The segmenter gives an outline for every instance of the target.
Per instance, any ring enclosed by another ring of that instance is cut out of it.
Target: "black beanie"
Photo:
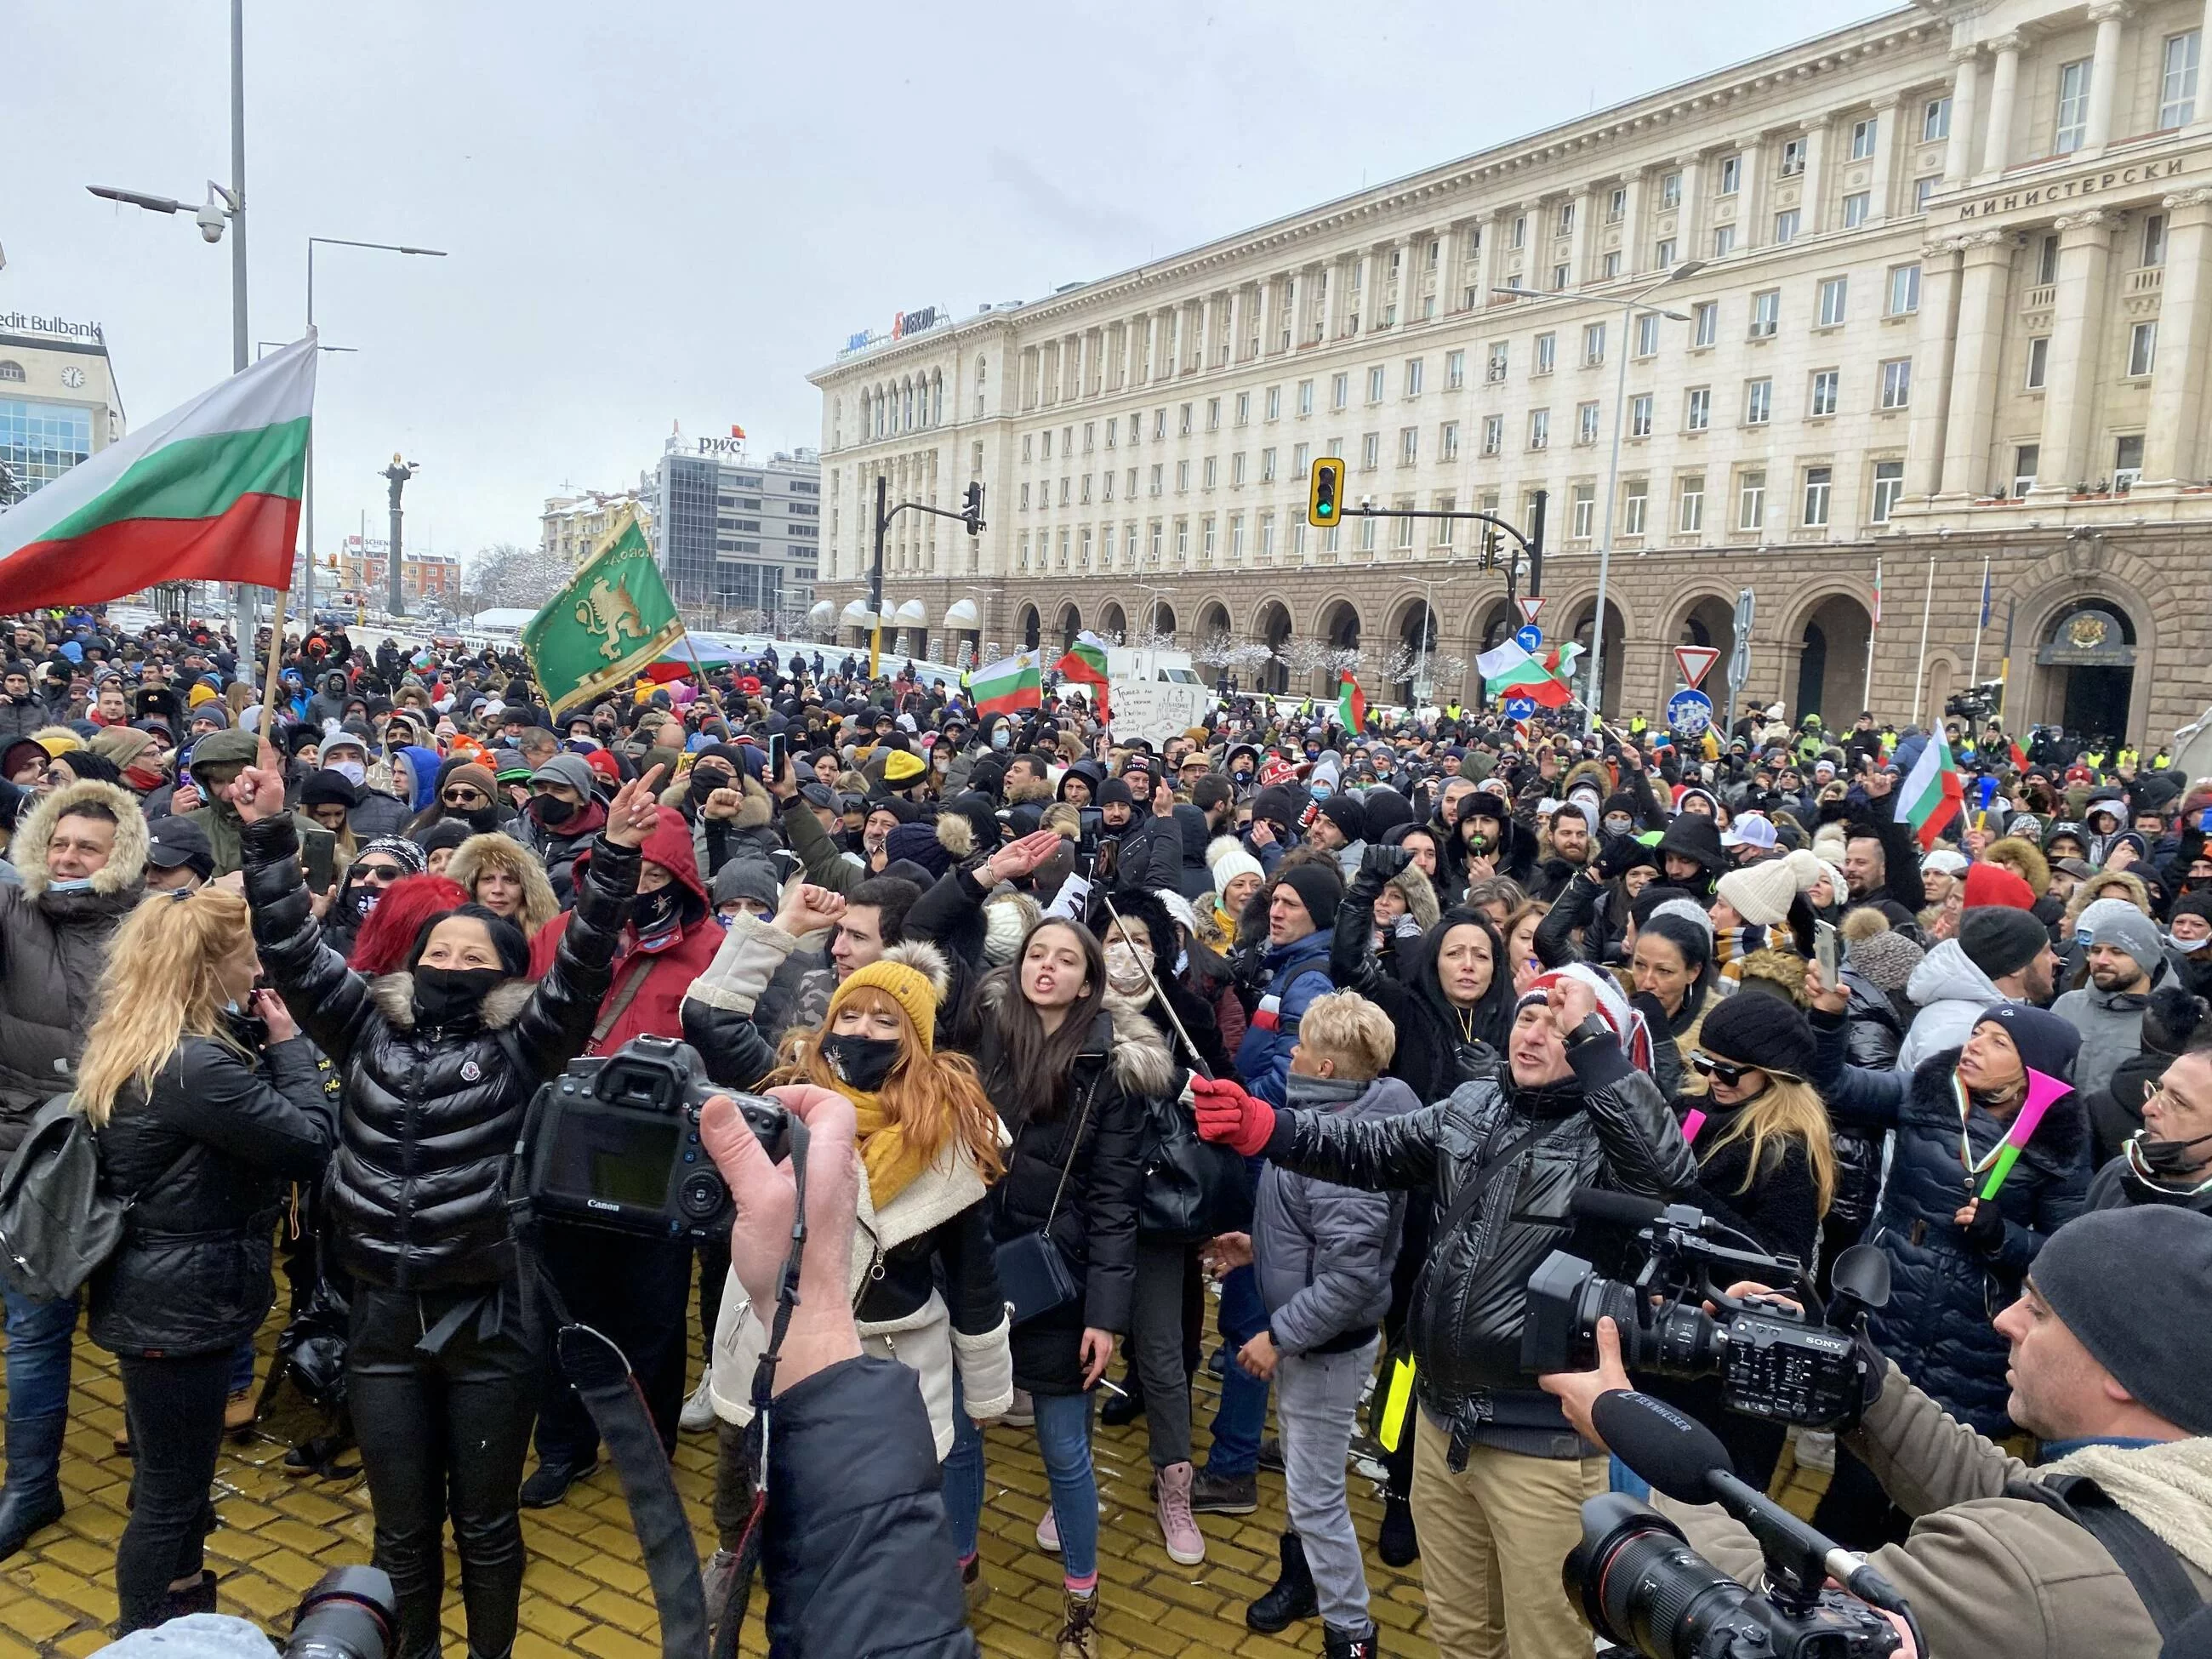
[[[2193,1437],[2212,1433],[2212,1393],[2202,1381],[2212,1372],[2212,1217],[2177,1206],[2150,1204],[2084,1213],[2056,1230],[2038,1254],[2031,1271],[2036,1289],[2065,1327],[2131,1396]]]
[[[1311,916],[1317,930],[1325,932],[1334,927],[1344,886],[1333,867],[1316,863],[1298,864],[1279,872],[1278,881],[1295,890]]]
[[[2005,906],[1980,906],[1964,911],[1957,936],[1963,953],[1993,981],[2019,971],[2051,946],[2046,926],[2030,911]]]
[[[1337,794],[1328,797],[1319,805],[1319,813],[1332,822],[1349,842],[1362,842],[1367,838],[1366,812],[1363,805],[1358,799],[1347,795]]]
[[[1779,997],[1739,993],[1724,999],[1707,1012],[1699,1029],[1699,1044],[1709,1054],[1803,1081],[1812,1079],[1815,1055],[1814,1036],[1807,1019],[1791,1003]]]
[[[2081,1038],[2077,1029],[2066,1018],[2026,1003],[2007,1001],[1992,1004],[1976,1021],[1974,1024],[1994,1024],[2004,1030],[2027,1067],[2070,1085]]]

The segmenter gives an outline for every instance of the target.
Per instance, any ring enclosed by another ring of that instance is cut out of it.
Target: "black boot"
[[[1377,1541],[1378,1555],[1384,1564],[1397,1570],[1409,1566],[1419,1559],[1419,1540],[1408,1500],[1392,1493],[1387,1497]]]
[[[1302,1540],[1295,1533],[1285,1532],[1280,1538],[1280,1572],[1273,1588],[1248,1607],[1245,1617],[1249,1627],[1262,1633],[1276,1633],[1285,1629],[1293,1621],[1317,1617],[1319,1610],[1316,1588],[1304,1554]]]
[[[216,1607],[216,1582],[214,1570],[204,1568],[198,1583],[186,1589],[172,1589],[165,1594],[160,1614],[160,1623],[196,1613],[213,1613]]]
[[[1325,1623],[1323,1627],[1324,1644],[1324,1659],[1380,1659],[1379,1629],[1370,1622],[1366,1635],[1354,1636]]]
[[[1098,1413],[1102,1425],[1111,1427],[1127,1425],[1145,1415],[1145,1402],[1142,1384],[1134,1364],[1126,1366],[1122,1381],[1124,1392],[1119,1395],[1109,1392]]]
[[[59,1451],[67,1424],[66,1412],[35,1418],[10,1417],[7,1425],[8,1480],[0,1493],[0,1560],[21,1551],[33,1534],[59,1520],[64,1510],[58,1478]]]

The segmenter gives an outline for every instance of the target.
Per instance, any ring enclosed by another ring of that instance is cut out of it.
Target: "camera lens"
[[[1564,1574],[1568,1590],[1595,1628],[1612,1640],[1641,1654],[1691,1659],[1712,1626],[1753,1595],[1703,1559],[1667,1520],[1623,1494],[1608,1494],[1584,1504],[1583,1538],[1567,1559]]]
[[[1644,1362],[1663,1373],[1684,1376],[1702,1376],[1719,1370],[1720,1327],[1697,1305],[1684,1300],[1673,1300],[1656,1310],[1644,1341]]]
[[[391,1580],[380,1569],[351,1565],[328,1571],[302,1598],[283,1650],[287,1659],[385,1659],[397,1622],[397,1600]]]
[[[1596,1329],[1601,1318],[1612,1317],[1620,1334],[1623,1365],[1633,1369],[1643,1364],[1650,1346],[1638,1316],[1637,1298],[1633,1286],[1618,1280],[1593,1276],[1583,1285],[1576,1326],[1577,1364],[1585,1367],[1595,1364],[1597,1358]]]

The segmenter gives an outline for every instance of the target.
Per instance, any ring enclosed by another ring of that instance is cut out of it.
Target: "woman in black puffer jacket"
[[[135,1505],[117,1552],[118,1634],[187,1613],[215,1610],[214,1573],[203,1567],[204,1516],[219,1450],[233,1354],[272,1306],[271,1231],[289,1179],[314,1176],[328,1158],[335,1127],[313,1050],[274,994],[252,990],[258,968],[246,902],[231,893],[208,889],[158,896],[137,907],[117,933],[102,979],[73,1103],[97,1130],[102,1188],[134,1202],[121,1244],[90,1281],[90,1336],[118,1358],[136,1462]]]
[[[355,1421],[375,1513],[375,1563],[392,1576],[400,1602],[399,1659],[435,1654],[443,1587],[442,1531],[450,1508],[463,1569],[470,1650],[482,1659],[502,1659],[514,1644],[525,1557],[516,1504],[540,1364],[527,1326],[503,1191],[506,1164],[532,1092],[586,1048],[640,873],[639,846],[659,817],[650,791],[659,769],[625,786],[609,811],[551,968],[533,985],[521,930],[473,904],[432,919],[417,936],[406,971],[368,981],[323,944],[296,857],[279,773],[265,766],[247,770],[232,787],[242,819],[247,889],[261,957],[292,1011],[345,1079],[338,1145],[322,1195],[339,1261],[356,1278],[347,1365]]]

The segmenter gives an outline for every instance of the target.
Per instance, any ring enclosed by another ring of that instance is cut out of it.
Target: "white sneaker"
[[[713,1429],[717,1422],[713,1406],[709,1380],[703,1375],[696,1388],[683,1407],[679,1418],[679,1426],[683,1431],[696,1433]]]
[[[1054,1510],[1048,1504],[1036,1529],[1036,1540],[1039,1548],[1048,1553],[1057,1556],[1062,1552]]]

